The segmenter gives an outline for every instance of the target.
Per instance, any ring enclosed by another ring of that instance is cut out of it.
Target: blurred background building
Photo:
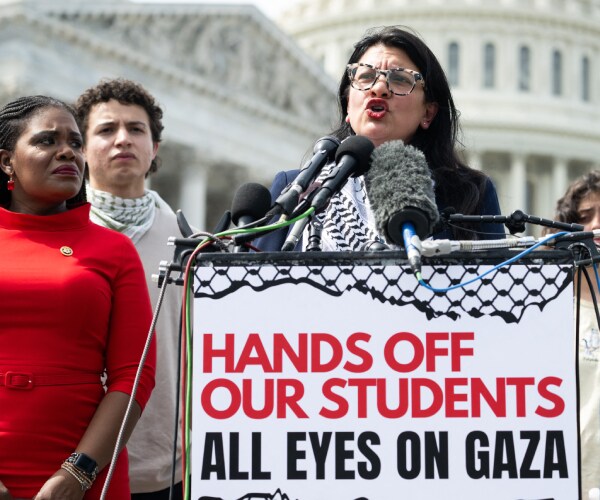
[[[338,120],[334,92],[352,48],[368,27],[397,24],[415,29],[438,56],[448,75],[463,125],[464,156],[471,166],[485,170],[497,184],[503,214],[519,209],[542,217],[552,217],[555,202],[573,178],[600,165],[600,0],[295,0],[274,22],[251,5],[182,4],[166,1],[159,3],[133,3],[127,0],[0,0],[0,104],[20,94],[45,93],[70,101],[103,77],[126,77],[140,82],[154,94],[164,109],[164,139],[160,153],[164,166],[150,182],[176,208],[181,208],[194,225],[210,230],[225,209],[229,208],[234,191],[247,180],[268,184],[276,171],[299,167],[317,138],[327,134]]]
[[[125,77],[140,82],[154,95],[163,108],[165,129],[159,154],[163,166],[150,182],[175,209],[181,208],[189,221],[197,227],[211,230],[224,211],[229,208],[235,190],[246,181],[262,182],[268,186],[276,171],[299,167],[306,152],[311,152],[315,140],[330,130],[336,106],[334,81],[264,14],[252,5],[158,4],[132,3],[126,0],[0,0],[0,105],[19,95],[48,94],[72,103],[83,90],[104,78]]]

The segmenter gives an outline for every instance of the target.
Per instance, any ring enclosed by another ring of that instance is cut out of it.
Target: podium
[[[424,259],[423,278],[436,292],[417,283],[401,252],[337,253],[200,254],[194,267],[191,480],[191,499],[241,499],[310,500],[383,499],[530,500],[579,498],[576,341],[573,331],[573,265],[569,251],[534,251],[529,257],[491,272],[467,286],[441,291],[477,277],[513,255],[509,250]]]

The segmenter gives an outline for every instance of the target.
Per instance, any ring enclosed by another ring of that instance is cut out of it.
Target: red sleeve
[[[113,282],[113,298],[109,328],[106,359],[107,378],[106,383],[108,392],[117,391],[131,394],[139,363],[147,340],[152,318],[152,310],[143,268],[137,251],[129,239],[123,239],[122,252],[114,257],[121,264]],[[135,400],[143,410],[149,399],[155,383],[156,349],[156,342],[153,336],[136,393]]]

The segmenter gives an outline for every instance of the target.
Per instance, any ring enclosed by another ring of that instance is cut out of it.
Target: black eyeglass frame
[[[366,91],[371,89],[377,82],[380,76],[384,75],[387,88],[393,95],[404,96],[411,94],[416,86],[417,82],[420,82],[424,89],[425,85],[423,76],[420,72],[407,68],[394,68],[387,70],[383,70],[366,63],[349,63],[346,68],[351,87],[360,91]],[[401,71],[410,74],[413,78],[413,84],[409,92],[402,93],[395,92],[390,88],[389,79],[389,75],[392,73]],[[376,75],[372,83],[365,88],[359,88],[354,85],[353,71],[360,67],[366,67],[374,70]]]

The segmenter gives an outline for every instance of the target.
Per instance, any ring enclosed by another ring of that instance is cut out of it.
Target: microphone
[[[330,136],[324,136],[315,143],[313,150],[313,157],[304,165],[295,179],[286,187],[275,201],[275,206],[272,210],[272,216],[282,212],[286,215],[291,214],[298,204],[301,196],[315,180],[325,165],[329,162],[333,161],[340,142],[337,138]]]
[[[373,144],[367,137],[357,135],[349,137],[342,142],[337,151],[335,159],[337,164],[331,169],[328,175],[323,181],[321,186],[309,197],[310,207],[314,207],[316,213],[327,206],[332,196],[342,189],[344,185],[351,176],[356,177],[364,174],[369,168],[372,153],[374,149]]]
[[[405,145],[401,140],[387,142],[377,147],[373,153],[371,168],[365,176],[365,185],[375,220],[377,231],[393,243],[403,245],[413,273],[421,272],[421,239],[428,237],[439,218],[435,197],[433,182],[430,171],[423,153],[414,147]]]
[[[422,242],[422,255],[429,257],[435,256],[446,255],[455,252],[477,252],[495,249],[502,249],[520,247],[530,247],[543,239],[538,240],[530,235],[526,237],[486,240],[450,240],[446,239],[428,240]]]
[[[231,216],[231,220],[238,228],[246,226],[264,217],[271,206],[271,196],[269,190],[261,184],[251,182],[241,185],[235,193],[232,201]]]
[[[194,232],[189,225],[181,209],[176,210],[176,219],[181,235],[185,238],[189,238]]]
[[[271,196],[269,190],[261,184],[255,183],[246,183],[239,187],[234,196],[232,201],[231,216],[231,221],[239,228],[246,227],[263,218],[271,206]],[[241,246],[237,246],[237,251],[247,251],[247,247]]]
[[[292,251],[298,243],[302,235],[304,230],[308,224],[311,217],[308,216],[294,223],[281,249],[282,252]]]

